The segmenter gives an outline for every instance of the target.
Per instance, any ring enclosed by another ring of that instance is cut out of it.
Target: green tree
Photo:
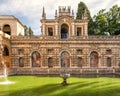
[[[94,23],[94,31],[96,35],[106,35],[106,33],[109,33],[111,35],[116,35],[120,34],[120,7],[117,6],[119,5],[114,5],[107,13],[105,9],[100,10],[97,14],[98,15],[95,15],[93,19]]]
[[[30,26],[29,28],[27,27],[26,27],[25,36],[33,36],[33,32]]]
[[[105,32],[108,32],[104,30],[106,30],[108,22],[106,17],[105,14],[105,9],[100,10],[98,13],[96,13],[98,14],[93,17],[94,23],[94,29],[93,29],[95,33],[95,35],[105,35]]]
[[[92,35],[93,33],[94,35],[93,28],[93,21],[91,17],[90,12],[88,8],[84,2],[80,2],[78,5],[77,13],[76,18],[77,19],[82,19],[82,17],[84,13],[85,9],[87,14],[88,20],[88,34]]]
[[[108,30],[106,31],[110,32],[111,35],[116,35],[120,34],[120,7],[118,5],[114,5],[107,13],[106,11],[106,15],[108,22]]]
[[[84,14],[84,10],[86,10],[88,18],[89,19],[91,19],[90,10],[89,12],[88,8],[84,2],[80,2],[78,5],[78,6],[77,12],[76,19],[82,19],[82,15]]]
[[[30,26],[29,28],[29,36],[33,36],[33,32]]]
[[[25,36],[28,36],[29,35],[29,31],[27,26],[25,26],[26,30],[25,28]]]

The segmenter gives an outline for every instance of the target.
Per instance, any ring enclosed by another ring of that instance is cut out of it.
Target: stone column
[[[76,35],[75,34],[75,27],[74,23],[71,23],[72,27],[72,36]]]
[[[55,28],[55,36],[59,35],[58,32],[59,34],[58,24],[56,21]]]
[[[76,67],[76,62],[77,58],[76,60],[77,56],[73,55],[72,55],[70,59],[72,60],[70,60],[71,62],[71,66],[69,67],[73,68],[71,67]]]
[[[101,62],[100,63],[101,67],[105,67],[104,62],[104,54],[101,54],[101,60],[100,58]]]
[[[102,67],[101,62],[101,56],[102,55],[98,56],[98,61],[99,59],[98,64],[98,68],[101,68]]]
[[[90,68],[90,58],[87,54],[86,57],[86,68]]]
[[[44,37],[45,34],[45,23],[42,23],[42,33]]]
[[[86,23],[84,26],[84,35],[87,36],[88,36],[88,25]]]

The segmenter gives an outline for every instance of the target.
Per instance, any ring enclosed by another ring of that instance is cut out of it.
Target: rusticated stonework
[[[55,19],[46,19],[46,14],[44,8],[43,10],[41,22],[41,29],[42,35],[40,36],[24,36],[23,32],[24,32],[25,28],[19,20],[14,17],[8,16],[1,16],[0,19],[0,23],[2,34],[1,33],[2,38],[1,43],[4,47],[4,52],[0,51],[1,52],[1,61],[4,57],[4,61],[5,60],[9,70],[9,74],[60,74],[60,73],[65,67],[69,73],[74,74],[110,74],[114,73],[118,74],[120,71],[120,37],[118,36],[88,36],[88,23],[87,16],[83,15],[85,16],[80,20],[78,20],[74,19],[74,14],[73,10],[72,13],[70,7],[66,8],[67,7],[59,7],[59,11],[55,13]],[[10,35],[10,38],[6,38],[5,35],[6,34]],[[19,24],[18,28],[15,24]]]

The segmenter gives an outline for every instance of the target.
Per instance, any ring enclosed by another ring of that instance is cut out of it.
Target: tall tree
[[[106,35],[106,33],[109,33],[109,35],[116,35],[120,34],[120,7],[117,6],[119,5],[114,5],[107,13],[105,9],[100,10],[97,14],[98,15],[95,15],[93,19],[94,21],[94,28],[95,34],[100,35]]]
[[[27,27],[26,26],[25,36],[33,36],[34,35],[32,30],[30,26],[29,28]]]
[[[106,31],[110,32],[111,35],[116,35],[120,34],[120,7],[118,5],[114,5],[107,13],[106,11],[106,17],[108,21],[108,30]]]
[[[84,10],[86,10],[87,16],[89,21],[88,24],[88,34],[92,35],[93,33],[94,35],[93,28],[93,21],[91,17],[90,12],[88,8],[84,2],[80,2],[78,5],[77,13],[76,18],[77,19],[82,19],[83,13],[84,15]]]
[[[29,28],[29,36],[33,36],[33,32],[30,26]]]
[[[28,36],[29,35],[29,31],[27,26],[25,26],[26,30],[25,28],[25,36]]]
[[[76,19],[82,19],[82,16],[84,12],[84,10],[86,10],[88,18],[89,19],[91,19],[90,10],[89,12],[88,8],[84,2],[80,2],[78,5],[77,14]]]
[[[93,29],[95,33],[95,35],[105,35],[107,31],[103,31],[106,30],[108,22],[106,17],[105,14],[105,9],[100,10],[98,13],[96,13],[98,14],[93,17],[94,23],[94,29]]]

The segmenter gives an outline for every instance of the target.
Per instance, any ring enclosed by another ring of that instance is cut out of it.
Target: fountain
[[[3,76],[0,77],[4,80],[1,82],[0,81],[0,85],[11,84],[15,83],[8,80],[8,78],[7,67],[5,63],[3,62],[5,61],[0,62],[2,63],[3,69]]]
[[[5,78],[4,79],[6,82],[8,80],[7,77],[7,68],[5,63],[4,65],[4,61],[1,62],[3,69],[3,76],[1,76]]]
[[[70,74],[68,73],[66,68],[67,68],[66,64],[65,63],[64,66],[65,64],[64,69],[62,73],[60,73],[60,76],[63,80],[61,84],[64,85],[62,86],[68,85],[67,80],[68,77],[70,77]]]
[[[0,52],[1,50],[0,54],[1,53],[0,55],[1,59],[0,57],[1,61],[0,59],[3,71],[3,75],[1,76],[0,77],[3,79],[1,83],[0,81],[0,85],[3,84],[3,85],[6,84],[10,84],[15,83],[8,80],[8,76],[7,67],[4,61],[2,54],[3,50],[2,41],[2,36],[0,35],[1,44],[0,45]]]
[[[70,74],[65,71],[67,70],[64,70],[64,72],[60,74],[60,78],[61,76],[63,78],[63,82],[61,84],[65,86],[66,85],[68,85],[67,80],[68,77],[70,77]]]

